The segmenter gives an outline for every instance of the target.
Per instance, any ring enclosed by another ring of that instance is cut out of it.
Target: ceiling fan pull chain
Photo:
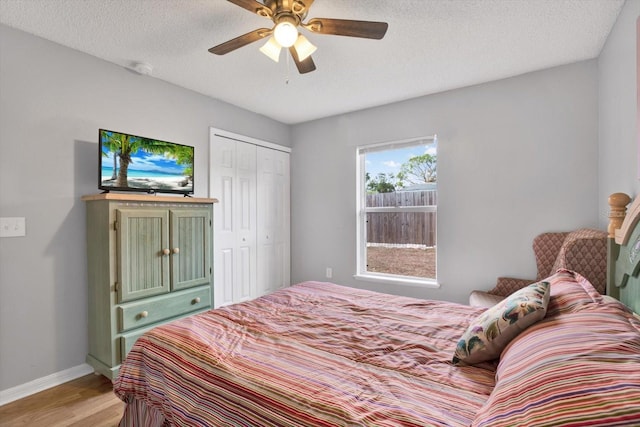
[[[286,57],[286,72],[285,81],[285,85],[288,85],[289,83],[290,69],[290,59],[289,55],[285,55]]]

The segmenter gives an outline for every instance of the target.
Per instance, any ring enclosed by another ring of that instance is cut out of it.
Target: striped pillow
[[[545,280],[550,282],[550,300],[547,312],[547,317],[563,313],[575,312],[583,309],[594,303],[598,304],[602,302],[602,297],[599,293],[588,280],[579,274],[570,270],[560,269],[556,273]]]
[[[604,301],[600,304],[589,304],[581,310],[573,312],[564,312],[547,318],[523,332],[505,348],[496,372],[496,385],[489,398],[476,416],[472,427],[540,426],[640,426],[640,322],[619,303],[608,303]]]
[[[498,358],[507,344],[523,330],[544,317],[549,299],[549,283],[544,281],[529,285],[517,291],[484,312],[471,324],[458,342],[453,359],[454,364],[464,363],[473,364],[491,360]]]

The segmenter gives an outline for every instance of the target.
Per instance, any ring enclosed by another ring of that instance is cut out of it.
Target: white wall
[[[607,197],[613,192],[625,192],[634,198],[640,189],[640,164],[638,160],[638,146],[640,142],[637,131],[636,117],[637,111],[637,77],[636,62],[637,58],[636,23],[640,14],[640,0],[627,0],[607,41],[598,59],[599,103],[599,191],[600,213],[608,213]],[[606,228],[607,218],[601,214],[601,226]]]
[[[491,288],[499,274],[535,278],[535,264],[531,247],[532,238],[540,232],[598,225],[598,164],[597,63],[593,60],[523,75],[517,77],[294,126],[292,136],[292,281],[324,280],[325,267],[333,267],[333,282],[419,297],[466,302],[470,290]],[[439,194],[438,217],[438,279],[442,286],[438,290],[410,287],[377,285],[353,279],[356,268],[356,166],[355,151],[357,145],[431,135],[438,133],[438,180]]]
[[[208,197],[208,138],[210,126],[290,146],[290,131],[288,126],[150,77],[144,77],[107,62],[0,25],[0,217],[26,217],[27,237],[0,239],[0,391],[83,364],[87,351],[87,304],[85,224],[84,204],[79,200],[82,195],[96,193],[98,176],[97,132],[100,127],[169,140],[196,146],[195,196]]]

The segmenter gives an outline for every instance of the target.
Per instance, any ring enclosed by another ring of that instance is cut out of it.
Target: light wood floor
[[[116,397],[112,390],[112,382],[103,376],[91,374],[47,390],[46,390],[0,407],[0,427],[27,426],[33,427],[58,426],[95,427],[110,427],[117,426],[124,409],[124,403]]]

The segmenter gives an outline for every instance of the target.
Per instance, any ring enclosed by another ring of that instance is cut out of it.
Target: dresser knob
[[[163,249],[162,253],[165,255],[169,255],[171,252],[168,248],[164,248],[166,249]]]
[[[176,254],[178,254],[180,252],[179,247],[178,249],[177,247],[173,249],[173,253]]]
[[[193,304],[197,304],[201,302],[201,301],[200,297],[196,297],[193,301]]]
[[[144,318],[148,317],[148,311],[145,311],[141,312],[139,316],[141,317],[139,318]]]

